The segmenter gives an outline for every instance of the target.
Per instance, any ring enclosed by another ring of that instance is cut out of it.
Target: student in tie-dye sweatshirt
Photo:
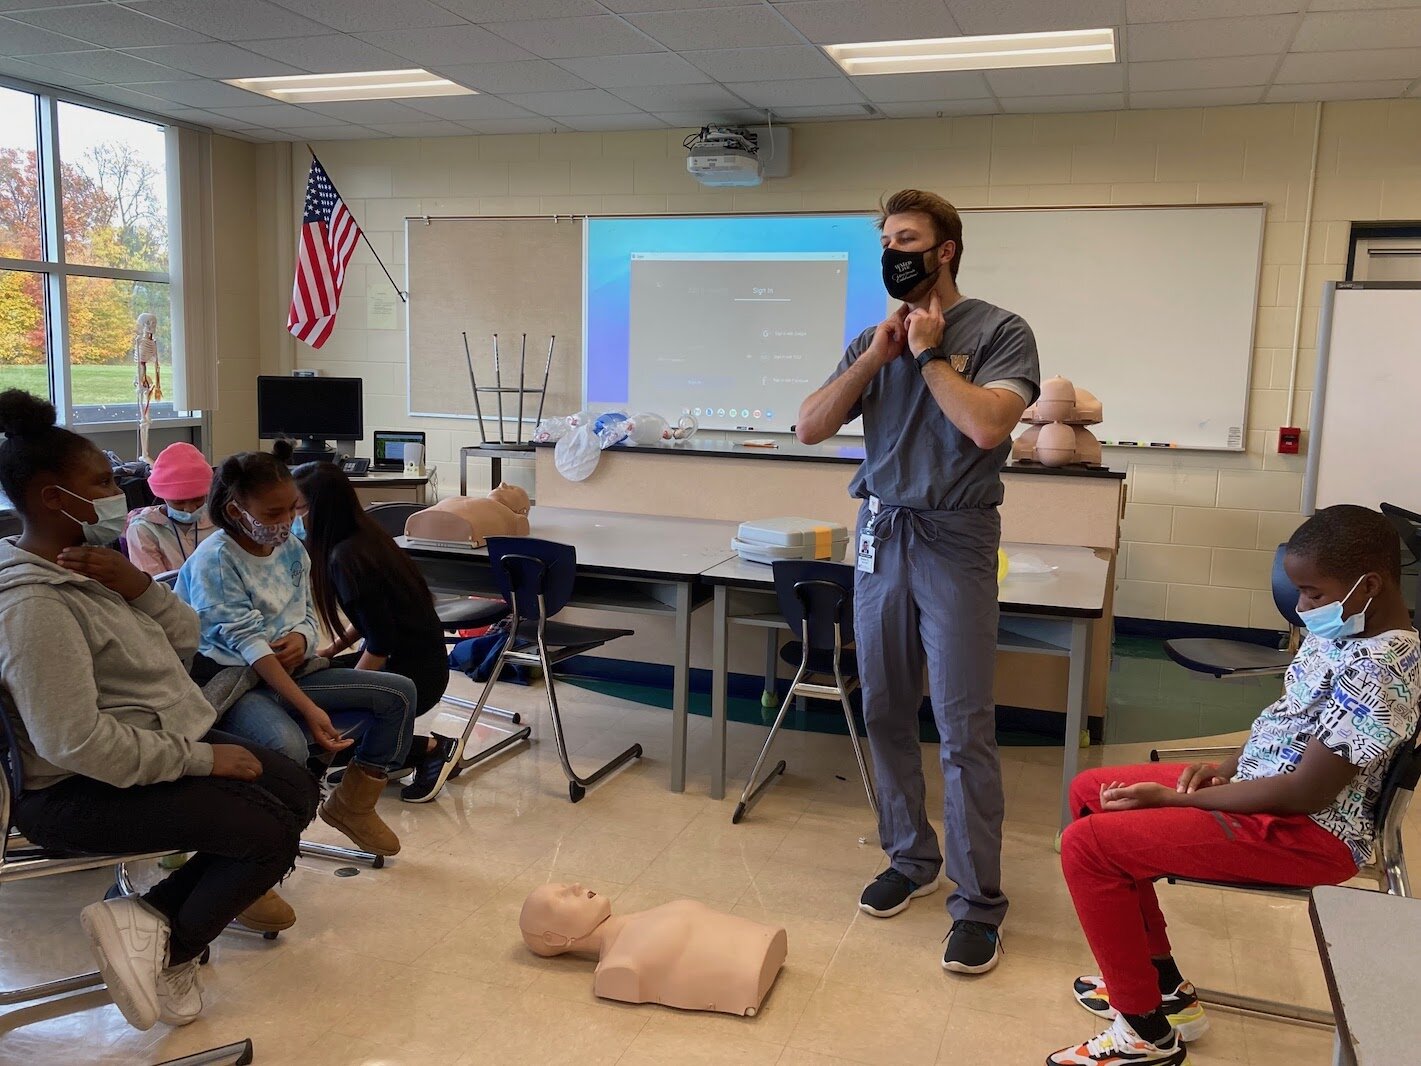
[[[399,852],[399,839],[373,810],[390,772],[403,767],[410,748],[416,697],[414,683],[399,675],[329,668],[325,660],[316,658],[317,628],[307,552],[291,534],[299,495],[285,464],[269,453],[247,452],[228,458],[219,469],[209,496],[208,511],[219,530],[201,544],[181,570],[176,591],[198,613],[201,629],[199,651],[209,674],[220,668],[250,669],[261,682],[235,702],[222,717],[220,727],[305,763],[311,742],[332,754],[353,747],[352,761],[339,786],[321,808],[320,815],[366,850],[385,856]]]

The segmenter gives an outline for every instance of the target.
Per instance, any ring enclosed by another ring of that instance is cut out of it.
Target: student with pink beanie
[[[215,528],[207,513],[206,500],[213,476],[212,466],[197,448],[187,443],[175,443],[164,449],[153,464],[148,486],[163,504],[142,509],[131,515],[126,534],[127,553],[134,565],[152,575],[179,569],[196,548]]]

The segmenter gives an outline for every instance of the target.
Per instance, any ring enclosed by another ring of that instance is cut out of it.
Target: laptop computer
[[[371,469],[375,471],[398,472],[404,470],[404,448],[408,444],[426,445],[426,433],[422,431],[374,431],[374,456]]]

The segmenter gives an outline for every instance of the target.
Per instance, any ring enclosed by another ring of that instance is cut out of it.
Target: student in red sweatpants
[[[1298,610],[1309,632],[1285,677],[1283,697],[1262,712],[1242,749],[1219,764],[1108,767],[1079,774],[1070,791],[1075,820],[1062,835],[1062,870],[1101,975],[1079,978],[1072,989],[1081,1006],[1113,1024],[1093,1040],[1051,1054],[1046,1066],[1187,1066],[1187,1044],[1209,1028],[1202,1007],[1174,961],[1153,882],[1168,877],[1309,887],[1346,881],[1371,857],[1377,802],[1389,764],[1403,745],[1415,742],[1421,693],[1421,649],[1400,589],[1400,540],[1384,515],[1346,504],[1322,510],[1301,526],[1288,543],[1284,565],[1299,594]]]

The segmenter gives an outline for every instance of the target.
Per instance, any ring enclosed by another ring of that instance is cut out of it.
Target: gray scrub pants
[[[1000,519],[996,508],[944,511],[915,511],[884,506],[873,525],[877,548],[874,574],[856,573],[855,632],[865,718],[878,796],[880,843],[895,869],[920,885],[934,881],[944,867],[943,853],[927,814],[918,721],[924,665],[940,740],[940,759],[944,782],[945,873],[957,886],[946,901],[950,916],[999,925],[1009,904],[1001,889],[1001,849],[1004,802],[1001,768],[995,738],[994,669],[998,616],[996,556],[1000,541]],[[865,504],[858,523],[862,531],[870,514]]]

